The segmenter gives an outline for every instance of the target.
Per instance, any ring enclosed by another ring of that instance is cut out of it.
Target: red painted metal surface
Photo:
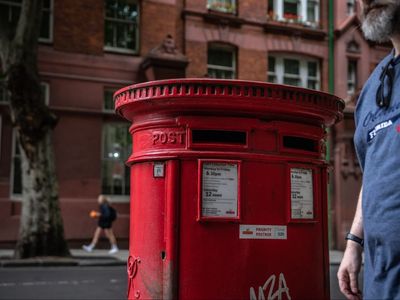
[[[255,82],[216,80],[184,79],[152,82],[131,86],[115,92],[116,112],[132,122],[133,153],[127,161],[131,166],[131,198],[130,255],[128,262],[128,299],[329,299],[329,275],[327,225],[327,165],[324,160],[325,148],[325,128],[342,119],[343,101],[331,95],[299,88]]]

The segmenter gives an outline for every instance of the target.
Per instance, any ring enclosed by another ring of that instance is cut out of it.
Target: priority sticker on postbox
[[[287,238],[287,226],[269,225],[240,225],[240,233],[239,238],[242,239],[275,239],[286,240]]]

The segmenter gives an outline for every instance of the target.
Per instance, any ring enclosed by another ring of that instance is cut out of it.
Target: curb
[[[70,258],[45,258],[23,259],[18,260],[16,259],[4,259],[0,260],[0,268],[12,268],[35,267],[67,267],[74,266],[72,267],[105,266],[125,266],[126,262],[113,258],[96,257],[86,258],[77,258],[74,257]]]

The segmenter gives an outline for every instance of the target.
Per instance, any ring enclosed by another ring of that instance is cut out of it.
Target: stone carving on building
[[[160,45],[150,50],[148,54],[144,58],[141,64],[138,78],[138,82],[166,79],[179,78],[185,77],[186,68],[188,64],[188,59],[183,53],[179,51],[175,41],[171,34],[168,34],[163,40]]]
[[[168,34],[164,39],[160,45],[156,47],[151,50],[150,51],[147,56],[150,57],[154,57],[167,59],[182,60],[186,61],[187,59],[185,55],[179,51],[176,45],[176,43],[172,35]]]

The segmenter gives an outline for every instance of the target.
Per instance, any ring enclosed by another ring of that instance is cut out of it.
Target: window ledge
[[[105,52],[109,52],[123,54],[138,55],[138,51],[130,49],[120,48],[112,47],[108,46],[104,46],[104,50]]]
[[[320,40],[325,38],[327,35],[327,31],[317,28],[309,27],[302,23],[291,23],[280,21],[276,21],[268,20],[264,27],[264,31],[270,33],[282,34],[287,35],[298,35],[305,38]]]
[[[51,45],[53,42],[53,38],[39,38],[38,42],[41,44],[47,45]]]
[[[116,203],[129,203],[130,201],[130,196],[128,195],[121,196],[119,195],[106,195],[105,193],[105,195],[109,200],[111,204]]]
[[[24,199],[22,199],[22,194],[11,194],[10,196],[10,200],[13,202],[20,202]]]
[[[208,10],[208,13],[203,15],[203,17],[204,21],[209,23],[227,25],[231,27],[239,28],[245,23],[244,20],[231,13],[226,13],[213,10]]]
[[[236,10],[232,11],[224,11],[216,9],[210,8],[208,8],[208,13],[213,14],[215,14],[227,16],[237,16],[237,12]]]

